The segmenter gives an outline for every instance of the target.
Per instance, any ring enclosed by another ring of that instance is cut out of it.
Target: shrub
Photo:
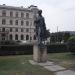
[[[18,45],[18,42],[11,40],[3,40],[5,41],[0,41],[0,45]]]
[[[75,53],[75,36],[73,36],[69,38],[68,42],[69,50],[73,53]]]
[[[51,44],[47,46],[48,53],[59,53],[64,52],[68,52],[68,50],[66,44]]]
[[[31,45],[0,45],[0,55],[17,55],[28,54],[32,54],[33,52],[33,46]]]

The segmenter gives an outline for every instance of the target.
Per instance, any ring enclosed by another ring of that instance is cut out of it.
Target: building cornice
[[[28,8],[20,7],[10,6],[4,5],[0,5],[0,9],[4,9],[13,10],[24,11],[32,12],[33,11]]]

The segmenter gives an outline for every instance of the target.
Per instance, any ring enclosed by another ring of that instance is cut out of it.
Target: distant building
[[[28,8],[20,7],[7,6],[4,4],[2,5],[0,5],[0,40],[17,40],[15,41],[20,40],[21,40],[33,42],[36,40],[35,31],[34,19],[35,19],[38,9],[37,6],[34,6],[32,5],[29,7]]]

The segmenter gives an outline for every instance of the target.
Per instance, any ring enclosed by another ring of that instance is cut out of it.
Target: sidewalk
[[[56,74],[54,75],[75,75],[75,72],[67,69],[58,65],[54,64],[54,62],[47,61],[46,63],[39,63],[32,61],[34,60],[29,60],[29,62],[33,65],[38,65],[43,67],[48,70],[52,71]]]

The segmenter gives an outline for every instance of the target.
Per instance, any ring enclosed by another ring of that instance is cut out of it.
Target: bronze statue
[[[46,36],[46,26],[44,18],[42,15],[42,10],[39,10],[38,12],[38,16],[34,22],[36,27],[36,34],[38,41],[38,43],[40,46],[43,45],[43,41],[45,41],[47,37]]]

